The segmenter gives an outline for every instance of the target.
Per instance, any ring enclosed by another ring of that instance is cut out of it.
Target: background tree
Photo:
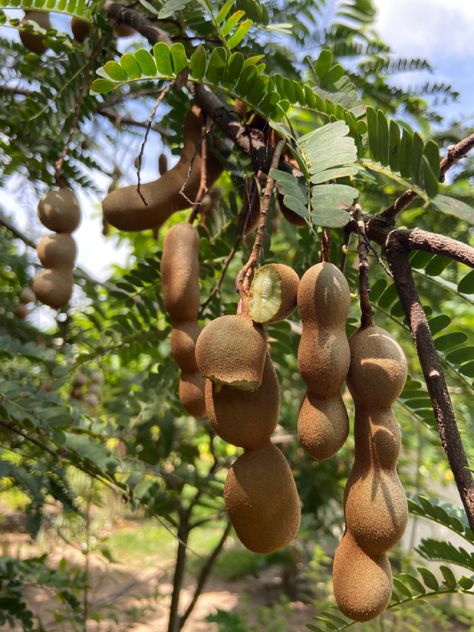
[[[200,159],[217,159],[225,170],[218,182],[222,195],[209,210],[205,178],[192,211],[201,235],[201,317],[206,320],[236,310],[235,277],[265,260],[288,262],[300,275],[323,255],[342,268],[359,303],[353,299],[347,332],[357,329],[361,314],[393,332],[409,356],[410,378],[395,411],[404,431],[405,456],[400,468],[413,514],[439,522],[473,543],[474,489],[470,466],[472,443],[462,441],[472,427],[470,408],[474,370],[472,311],[474,252],[470,245],[472,160],[467,156],[474,138],[460,123],[449,127],[436,110],[436,99],[453,99],[451,86],[430,83],[412,90],[393,87],[391,79],[397,72],[430,68],[424,59],[396,59],[373,30],[374,6],[370,0],[346,0],[328,10],[324,2],[188,1],[89,4],[35,1],[34,10],[76,17],[88,23],[88,36],[79,44],[60,29],[21,25],[12,8],[31,9],[31,3],[4,2],[3,23],[41,39],[50,52],[38,55],[12,39],[2,39],[0,109],[3,183],[15,181],[20,192],[29,183],[38,194],[58,184],[98,192],[101,173],[119,187],[124,173],[138,188],[143,181],[142,158],[151,155],[152,138],[160,136],[168,155],[180,153],[185,112],[193,101],[203,110]],[[162,304],[159,268],[163,234],[174,223],[188,219],[189,211],[174,214],[158,232],[110,233],[130,245],[132,257],[101,284],[80,269],[75,269],[76,298],[71,307],[58,313],[55,325],[47,328],[13,317],[20,290],[28,286],[37,266],[32,238],[20,232],[5,208],[0,220],[1,323],[0,423],[2,430],[1,472],[4,488],[18,487],[28,496],[27,523],[32,536],[40,531],[48,500],[55,499],[66,513],[88,519],[90,504],[106,493],[119,495],[131,508],[154,516],[177,536],[177,548],[168,632],[183,628],[231,531],[222,506],[223,480],[235,454],[203,424],[185,415],[177,397],[178,370],[169,353],[170,323]],[[331,461],[315,464],[297,445],[294,429],[305,387],[297,373],[298,322],[295,318],[268,328],[282,393],[281,429],[275,438],[294,469],[303,509],[304,560],[315,554],[315,533],[324,534],[325,552],[332,554],[342,522],[342,491],[352,459],[349,445]],[[89,575],[46,568],[46,561],[11,559],[2,560],[1,580],[7,596],[0,621],[21,621],[24,629],[40,629],[17,586],[32,581],[54,587],[73,624],[86,626],[90,614]],[[418,548],[418,556],[464,566],[467,576],[440,565],[441,580],[414,558],[401,555],[391,609],[444,593],[472,593],[474,562],[465,548],[427,538]],[[207,525],[220,525],[220,535],[200,567],[191,603],[179,600],[190,553],[189,535]],[[449,464],[465,512],[441,506],[421,474],[435,463],[445,472]],[[75,378],[83,372],[89,389],[97,370],[104,376],[100,403],[95,407],[70,398]],[[252,210],[252,195],[258,197],[268,192],[256,233],[242,230]],[[332,613],[320,615],[312,629],[343,629],[352,624]],[[83,471],[92,484],[79,494],[71,482],[71,472]],[[144,139],[138,157],[126,152],[132,134]],[[129,26],[138,34],[123,45],[119,36]],[[289,569],[297,556],[292,548],[285,553]],[[276,146],[283,152],[271,170]],[[440,443],[448,460],[440,466]]]

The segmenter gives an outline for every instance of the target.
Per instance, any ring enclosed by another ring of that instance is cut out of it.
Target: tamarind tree
[[[473,546],[474,504],[472,417],[474,258],[472,188],[474,134],[460,122],[448,125],[436,106],[457,96],[451,86],[430,82],[412,89],[395,87],[398,72],[431,71],[426,59],[397,59],[374,31],[375,6],[373,0],[339,0],[330,12],[323,0],[267,2],[256,0],[139,0],[135,3],[70,0],[0,0],[2,28],[0,59],[0,181],[32,219],[38,197],[55,186],[89,193],[82,201],[82,216],[97,217],[96,201],[103,200],[103,215],[94,228],[108,239],[127,244],[132,256],[103,282],[77,266],[73,272],[75,297],[48,328],[17,303],[39,266],[34,253],[40,233],[33,218],[22,231],[15,215],[0,199],[0,489],[19,488],[28,498],[25,512],[29,532],[35,537],[43,523],[47,503],[52,498],[65,511],[85,517],[84,504],[71,485],[70,471],[83,471],[95,489],[121,497],[130,508],[154,517],[177,537],[167,632],[183,629],[232,531],[221,500],[225,474],[238,449],[230,448],[213,432],[207,420],[194,420],[181,406],[178,394],[178,369],[171,356],[169,338],[179,318],[169,316],[163,302],[160,266],[164,236],[176,222],[194,223],[200,235],[199,321],[235,313],[239,300],[246,301],[257,267],[267,261],[290,264],[299,275],[318,261],[330,261],[344,273],[352,293],[347,332],[375,323],[390,331],[408,355],[409,379],[395,407],[404,439],[399,473],[409,494],[409,513],[443,525]],[[311,550],[317,529],[334,545],[334,531],[342,526],[342,490],[350,470],[351,444],[331,459],[317,464],[297,445],[296,420],[306,386],[298,374],[297,351],[302,325],[295,315],[267,327],[281,392],[280,425],[272,440],[281,447],[294,473],[303,512],[301,539]],[[50,567],[45,560],[22,560],[0,557],[0,583],[9,600],[0,610],[0,624],[20,622],[25,630],[41,629],[17,585],[34,582],[53,588],[73,621],[86,627],[93,608],[90,577]],[[418,565],[403,558],[388,611],[441,594],[473,594],[474,560],[464,547],[427,537],[417,547]],[[189,535],[207,525],[220,528],[214,547],[201,563],[190,601],[182,603],[183,580],[192,549]],[[463,508],[441,505],[427,478],[453,479]],[[330,610],[319,613],[310,630],[341,630],[354,624]],[[418,560],[443,561],[436,576]],[[199,336],[195,313],[181,320]],[[168,171],[164,163],[175,154],[181,157]],[[144,182],[144,164],[154,175]]]

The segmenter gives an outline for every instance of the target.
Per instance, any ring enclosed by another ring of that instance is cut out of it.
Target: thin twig
[[[188,220],[189,224],[193,224],[198,214],[202,200],[208,191],[207,182],[207,136],[210,132],[212,123],[208,117],[208,119],[205,126],[202,131],[202,136],[200,146],[200,181],[198,191],[191,210]],[[184,184],[182,188],[184,188]]]
[[[321,262],[330,262],[330,229],[324,227],[321,240],[321,251],[320,256]]]
[[[275,184],[274,180],[268,173],[260,210],[259,222],[253,247],[248,260],[237,276],[236,283],[236,287],[241,297],[241,303],[240,307],[244,313],[247,309],[248,293],[256,264],[258,263],[265,236],[269,210],[273,191]],[[285,145],[285,140],[280,140],[274,150],[269,172],[273,169],[277,169],[282,152]]]
[[[360,206],[359,204],[354,204],[354,216],[357,222],[359,231],[358,251],[359,253],[359,295],[361,311],[361,328],[366,328],[372,326],[372,320],[373,310],[370,301],[370,286],[368,276],[369,265],[367,239],[365,232],[365,226]]]
[[[159,95],[154,104],[147,121],[147,125],[145,133],[137,159],[138,162],[137,167],[137,192],[141,198],[145,206],[149,206],[141,192],[141,170],[142,160],[146,144],[151,127],[158,108],[175,83],[175,81],[171,81],[160,91]]]

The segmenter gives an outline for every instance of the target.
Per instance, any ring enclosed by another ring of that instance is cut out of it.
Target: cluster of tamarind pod
[[[100,401],[102,393],[102,385],[104,381],[104,375],[99,371],[94,371],[88,376],[81,372],[79,372],[75,375],[72,386],[71,394],[71,398],[83,403],[92,408],[96,408]]]
[[[43,54],[47,49],[44,35],[40,33],[36,33],[29,30],[20,29],[19,33],[21,41],[25,48],[30,51],[39,55]],[[48,11],[32,10],[26,10],[24,16],[20,24],[34,23],[46,31],[51,28],[50,16]],[[83,43],[89,35],[91,30],[91,22],[78,17],[73,16],[71,20],[71,28],[74,39],[79,43]],[[113,31],[117,37],[129,37],[135,33],[135,29],[120,21],[116,21],[113,25]]]
[[[79,204],[76,197],[72,191],[64,186],[55,190],[51,190],[40,200],[37,210],[38,217],[43,225],[54,233],[43,237],[38,244],[37,249],[38,256],[45,269],[37,274],[33,280],[32,287],[37,298],[45,304],[57,309],[67,304],[72,294],[73,286],[73,273],[77,252],[76,243],[71,234],[79,225],[81,217]]]
[[[14,313],[15,317],[20,320],[24,320],[29,312],[28,304],[33,303],[36,297],[33,291],[29,288],[23,288],[18,297],[18,304],[15,308]]]

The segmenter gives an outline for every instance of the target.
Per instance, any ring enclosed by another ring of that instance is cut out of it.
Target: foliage
[[[134,8],[165,32],[174,42],[149,44],[142,36],[118,41],[101,3],[2,0],[2,21],[14,35],[21,22],[15,10],[33,8],[90,19],[92,35],[81,45],[63,32],[65,20],[46,33],[51,52],[41,57],[26,51],[14,36],[2,37],[0,56],[0,183],[6,187],[17,186],[19,202],[32,209],[39,193],[55,184],[54,165],[70,136],[62,177],[68,186],[103,197],[108,186],[137,181],[133,152],[138,153],[153,102],[169,81],[174,85],[159,110],[161,142],[147,142],[144,157],[155,165],[154,148],[179,154],[184,116],[192,97],[193,84],[205,86],[238,112],[239,124],[284,137],[293,174],[278,168],[272,172],[286,207],[307,221],[299,230],[285,222],[273,201],[262,261],[285,261],[300,274],[319,259],[323,228],[331,228],[331,261],[344,267],[353,295],[347,332],[354,332],[359,321],[356,239],[344,241],[353,201],[358,198],[365,213],[377,213],[410,187],[419,197],[403,214],[403,223],[469,242],[474,214],[471,205],[472,159],[463,160],[447,183],[438,182],[440,159],[448,146],[467,135],[463,120],[447,125],[436,108],[439,101],[457,98],[453,87],[430,81],[410,89],[397,86],[398,72],[432,72],[426,59],[397,59],[374,31],[375,6],[371,0],[337,1],[333,14],[324,0],[268,2],[241,0],[213,3],[203,0],[140,1]],[[170,322],[163,307],[159,269],[163,236],[172,224],[188,219],[186,211],[172,216],[155,240],[150,234],[108,234],[112,243],[126,243],[131,257],[100,282],[77,269],[76,294],[70,308],[56,314],[38,306],[24,322],[13,317],[19,291],[29,285],[38,265],[33,250],[0,225],[0,496],[20,489],[28,532],[34,537],[48,529],[51,504],[70,520],[86,525],[89,494],[73,485],[78,472],[95,483],[93,505],[102,503],[105,492],[123,500],[134,515],[151,517],[183,541],[199,526],[224,528],[222,490],[227,468],[240,452],[212,435],[208,424],[185,415],[177,397],[178,370],[169,353]],[[387,273],[384,252],[377,244],[371,248],[370,295],[376,323],[389,329],[407,352],[411,376],[395,409],[405,437],[399,472],[410,496],[410,514],[439,523],[467,541],[465,545],[425,537],[408,560],[398,550],[393,554],[397,575],[390,613],[415,605],[414,625],[422,604],[437,596],[444,609],[449,594],[472,594],[472,535],[460,513],[435,501],[430,480],[438,486],[452,479],[442,455],[431,404],[393,281]],[[301,537],[306,563],[320,543],[326,556],[333,552],[343,521],[341,497],[352,459],[352,439],[334,459],[316,464],[295,444],[296,421],[304,390],[297,370],[298,322],[296,318],[267,327],[282,394],[279,436],[292,438],[279,445],[292,465],[303,509]],[[409,258],[448,382],[469,458],[474,458],[472,405],[474,272],[444,257],[418,252]],[[200,228],[202,319],[236,311],[234,279],[252,249],[253,235],[240,238],[237,225],[246,179],[255,170],[247,155],[232,149],[216,124],[212,131],[225,166],[218,207]],[[24,630],[33,629],[33,616],[20,588],[30,582],[53,588],[75,622],[86,616],[76,601],[87,579],[78,572],[50,567],[46,558],[0,560],[3,623],[20,622]],[[99,370],[105,378],[100,404],[95,409],[71,398],[73,382],[79,371],[88,377]],[[344,629],[352,624],[330,608],[323,582],[316,581],[319,616],[311,629]],[[227,577],[258,572],[264,564],[252,555],[240,554],[219,573]],[[250,629],[242,614],[218,612],[212,619],[224,630]],[[262,626],[286,617],[286,607],[260,612]],[[3,207],[0,217],[16,225],[16,213]],[[102,541],[96,552],[107,559],[111,552]],[[327,558],[321,566],[326,580],[331,576]],[[232,546],[221,553],[221,564],[233,554]],[[27,237],[37,238],[32,219]],[[93,214],[85,201],[83,211],[90,219]]]

